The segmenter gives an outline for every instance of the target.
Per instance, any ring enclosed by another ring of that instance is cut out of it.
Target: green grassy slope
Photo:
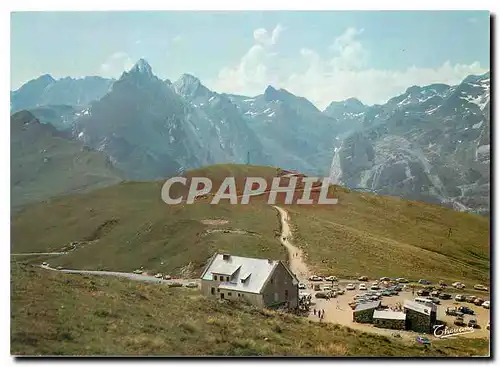
[[[276,211],[261,198],[253,198],[250,205],[231,205],[224,200],[218,205],[210,205],[208,199],[199,200],[193,205],[168,206],[160,200],[161,182],[148,183],[125,183],[83,194],[60,197],[49,202],[32,205],[12,218],[12,250],[18,252],[57,250],[72,241],[87,241],[77,251],[50,261],[55,265],[77,268],[121,270],[132,270],[141,265],[154,271],[177,272],[191,263],[190,268],[199,270],[214,251],[228,251],[240,255],[286,259],[286,254],[276,237],[280,229]],[[489,283],[489,221],[485,217],[457,212],[437,206],[356,192],[337,187],[332,187],[340,202],[336,205],[288,205],[296,244],[306,249],[307,260],[315,272],[324,274],[331,273],[342,276],[400,276],[417,279],[457,281]],[[187,173],[188,177],[207,176],[214,180],[214,191],[226,176],[236,176],[239,183],[247,176],[263,176],[269,179],[277,173],[275,168],[253,166],[218,165]],[[208,233],[214,229],[240,229],[247,233]],[[218,225],[203,224],[204,219],[224,219],[229,223]],[[186,192],[181,186],[173,191]],[[449,228],[453,231],[448,239]]]
[[[187,265],[196,274],[201,270],[209,257],[216,251],[227,251],[236,255],[286,259],[286,252],[276,238],[280,227],[277,212],[271,207],[261,203],[234,206],[224,202],[213,206],[203,200],[190,205],[169,206],[162,202],[160,196],[162,182],[148,183],[125,183],[83,194],[65,196],[54,199],[49,203],[34,204],[14,216],[11,223],[12,232],[12,252],[34,252],[58,250],[72,241],[84,241],[76,250],[67,255],[51,258],[50,265],[60,265],[71,268],[131,271],[142,265],[149,271],[177,274]],[[205,219],[223,219],[229,222],[219,225],[203,224]],[[243,230],[243,233],[209,232],[215,229]]]
[[[435,341],[428,349],[414,342],[404,342],[329,324],[320,324],[296,316],[279,314],[272,311],[257,309],[237,303],[233,304],[202,298],[197,290],[172,288],[106,277],[96,277],[61,274],[13,262],[11,286],[11,353],[17,355],[226,355],[319,356],[455,356],[488,355],[489,341],[482,339],[457,338]]]
[[[437,281],[441,279],[451,282],[464,279],[467,283],[481,282],[488,283],[490,266],[489,248],[489,219],[478,215],[457,212],[437,206],[395,198],[378,196],[366,193],[350,192],[342,188],[336,188],[336,194],[339,199],[338,205],[328,206],[287,206],[295,232],[297,244],[305,249],[308,259],[317,273],[325,274],[330,273],[346,276],[368,275],[375,278],[385,276],[396,277],[423,278]],[[449,228],[453,229],[448,239]]]

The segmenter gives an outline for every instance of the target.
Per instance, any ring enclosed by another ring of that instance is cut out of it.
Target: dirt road
[[[298,277],[301,282],[306,282],[310,275],[310,272],[308,267],[304,260],[303,251],[299,248],[293,245],[290,240],[292,236],[289,224],[289,216],[287,211],[277,206],[272,206],[279,212],[281,219],[281,223],[282,231],[280,239],[281,242],[285,247],[288,251],[289,255],[289,260],[291,271]]]

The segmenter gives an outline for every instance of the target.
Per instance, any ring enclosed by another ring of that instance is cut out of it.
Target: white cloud
[[[255,41],[260,44],[268,46],[275,45],[278,41],[279,38],[281,34],[285,29],[281,24],[277,24],[277,26],[272,30],[271,34],[265,29],[263,28],[255,29],[253,34],[254,36]]]
[[[448,61],[434,68],[422,68],[413,66],[403,70],[392,70],[376,69],[369,67],[370,56],[360,40],[364,30],[350,27],[337,37],[326,51],[326,56],[307,48],[301,48],[296,58],[283,59],[275,52],[276,45],[284,28],[279,23],[271,33],[262,28],[254,30],[254,44],[235,66],[223,68],[212,83],[212,87],[217,91],[250,95],[261,94],[268,84],[286,89],[295,94],[306,97],[322,109],[326,107],[330,102],[355,97],[368,104],[383,103],[393,96],[403,93],[411,85],[424,85],[435,83],[457,84],[469,74],[481,74],[487,71],[477,61],[470,64],[458,64]],[[307,65],[304,71],[300,69],[301,61]]]
[[[121,52],[116,52],[109,56],[107,60],[100,66],[101,73],[105,76],[112,77],[116,77],[124,71],[128,71],[134,64],[131,58],[127,53],[120,51]]]

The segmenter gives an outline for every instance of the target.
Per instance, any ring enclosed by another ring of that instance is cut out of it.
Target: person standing
[[[313,311],[315,317],[316,315],[316,309],[314,307]]]

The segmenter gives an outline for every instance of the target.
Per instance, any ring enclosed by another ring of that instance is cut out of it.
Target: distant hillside
[[[180,289],[105,277],[95,277],[61,274],[13,263],[12,267],[11,308],[11,355],[30,355],[161,356],[392,356],[416,357],[426,356],[489,356],[489,341],[484,339],[454,338],[433,341],[432,346],[426,347],[413,341],[406,342],[338,326],[334,324],[313,322],[301,317],[258,309],[238,303],[228,303],[202,297],[197,290]]]
[[[17,208],[26,203],[44,200],[57,195],[80,192],[117,183],[121,180],[120,172],[115,169],[104,154],[85,147],[82,143],[70,140],[50,124],[42,124],[30,113],[26,111],[21,111],[11,116],[11,208]]]
[[[286,254],[278,239],[280,228],[278,213],[261,198],[248,205],[231,205],[224,199],[217,205],[210,205],[208,200],[201,200],[191,205],[168,206],[160,200],[162,182],[139,183],[124,183],[84,194],[57,198],[48,203],[32,205],[12,219],[12,251],[20,252],[56,250],[73,241],[85,241],[80,248],[67,255],[51,259],[51,264],[84,269],[104,269],[129,271],[141,266],[154,271],[179,273],[183,267],[190,266],[194,272],[199,271],[214,251],[227,251],[239,255],[286,259]],[[339,199],[339,204],[330,206],[314,205],[288,205],[283,207],[290,212],[295,244],[305,249],[310,267],[320,273],[347,276],[367,275],[372,277],[395,276],[466,282],[489,282],[489,224],[488,219],[477,215],[456,212],[442,207],[364,193],[354,192],[336,186],[331,188]],[[218,165],[188,172],[188,176],[205,176],[213,178],[215,189],[225,176],[233,176],[241,183],[246,176],[261,176],[269,179],[276,175],[276,168],[239,165]],[[219,225],[206,224],[206,219],[219,219],[225,222]],[[243,231],[223,233],[223,229],[237,229]],[[450,227],[452,231],[451,237],[447,238]]]

